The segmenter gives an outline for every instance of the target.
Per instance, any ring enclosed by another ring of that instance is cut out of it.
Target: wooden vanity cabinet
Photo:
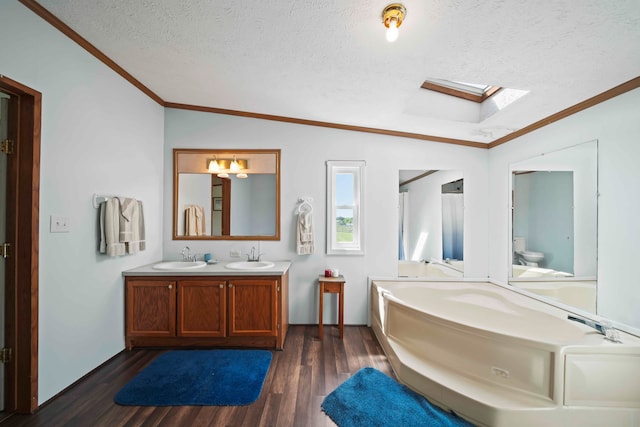
[[[281,276],[216,277],[212,276],[193,277],[125,276],[126,298],[126,335],[125,339],[127,348],[151,346],[161,347],[206,346],[264,347],[282,349],[288,326],[288,272]]]

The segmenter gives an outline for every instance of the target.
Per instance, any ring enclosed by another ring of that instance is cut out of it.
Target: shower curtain
[[[398,207],[398,260],[406,260],[407,247],[408,243],[408,235],[409,209],[409,192],[399,192]]]
[[[443,259],[463,260],[463,224],[464,222],[463,193],[446,193],[442,195],[442,219]]]

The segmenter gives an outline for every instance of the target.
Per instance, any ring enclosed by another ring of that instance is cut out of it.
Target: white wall
[[[399,169],[459,169],[465,177],[465,270],[468,277],[487,277],[488,212],[485,205],[488,197],[487,178],[487,150],[386,136],[183,110],[167,109],[165,115],[165,170],[172,170],[172,148],[258,149],[281,148],[281,240],[261,242],[264,259],[277,260],[287,259],[293,262],[290,274],[290,321],[294,324],[312,324],[317,322],[317,276],[328,267],[338,268],[347,279],[345,302],[345,323],[350,324],[365,324],[368,318],[367,277],[375,275],[397,276],[397,214],[398,174]],[[325,255],[326,183],[326,160],[366,160],[365,231],[365,256],[329,256]],[[313,197],[316,254],[299,257],[295,251],[295,211],[299,197]],[[172,184],[170,173],[164,177],[164,259],[177,259],[186,242],[171,240]],[[244,241],[188,241],[189,247],[199,253],[212,252],[219,260],[230,260],[229,250],[238,249],[245,253],[258,242]],[[335,322],[334,313],[327,308],[326,319]]]
[[[163,112],[161,107],[17,1],[1,1],[0,9],[0,73],[42,93],[42,113],[39,250],[39,367],[39,404],[45,401],[124,348],[124,298],[121,271],[160,259],[162,238]],[[137,255],[113,258],[97,254],[97,210],[92,205],[92,193],[123,195],[142,199],[145,211],[147,250]],[[49,233],[50,215],[68,216],[71,223],[71,232],[62,234]]]
[[[598,143],[598,264],[598,314],[640,329],[640,311],[638,305],[640,298],[640,289],[635,278],[640,234],[640,223],[637,219],[640,209],[638,160],[640,156],[640,145],[637,140],[640,133],[640,89],[636,89],[519,138],[489,151],[490,218],[489,269],[491,278],[503,283],[507,281],[510,256],[508,252],[509,242],[509,197],[510,164],[543,153],[597,139]]]

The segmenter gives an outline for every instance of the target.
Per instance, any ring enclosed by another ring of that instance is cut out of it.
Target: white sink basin
[[[207,265],[204,261],[187,262],[189,261],[168,261],[166,262],[162,262],[154,265],[152,268],[162,270],[187,270],[201,268]]]
[[[274,262],[264,261],[251,262],[247,261],[241,261],[239,262],[234,262],[226,264],[226,268],[237,270],[253,270],[266,269],[270,268],[274,266]]]

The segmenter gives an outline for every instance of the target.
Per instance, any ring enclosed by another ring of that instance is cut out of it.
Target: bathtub
[[[607,425],[640,427],[640,338],[619,331],[622,343],[611,343],[589,326],[567,320],[568,312],[495,284],[481,282],[386,280],[371,280],[371,325],[399,380],[443,408],[454,412],[478,426],[594,426]]]

